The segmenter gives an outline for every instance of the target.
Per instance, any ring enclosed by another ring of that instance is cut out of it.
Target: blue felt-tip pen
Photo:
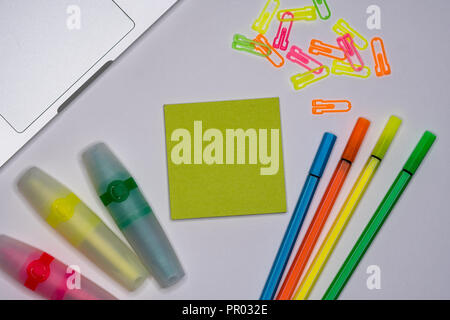
[[[271,269],[260,298],[262,300],[270,300],[274,299],[277,289],[282,277],[289,258],[297,238],[307,212],[321,177],[323,173],[336,140],[336,135],[326,132],[323,137],[300,195],[295,209],[293,213]]]

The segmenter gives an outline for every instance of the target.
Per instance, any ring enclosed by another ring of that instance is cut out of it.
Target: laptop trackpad
[[[30,125],[73,85],[128,33],[134,26],[133,21],[111,0],[9,0],[0,0],[0,115],[18,132],[22,132]]]

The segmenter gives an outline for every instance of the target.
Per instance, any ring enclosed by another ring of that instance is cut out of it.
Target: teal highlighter
[[[144,197],[134,179],[123,165],[108,147],[103,143],[98,143],[87,149],[83,154],[83,160],[89,175],[102,203],[107,209],[131,246],[147,269],[157,281],[161,287],[168,287],[178,282],[185,274],[180,262],[170,242],[150,206]]]

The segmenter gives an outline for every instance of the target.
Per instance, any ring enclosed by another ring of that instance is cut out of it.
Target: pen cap
[[[92,183],[103,204],[105,205],[120,229],[122,230],[135,220],[151,212],[151,208],[141,193],[134,179],[123,165],[107,146],[103,143],[99,143],[90,147],[83,153],[82,157]]]
[[[66,187],[44,172],[37,168],[30,168],[19,180],[18,185],[19,189],[30,203],[46,221],[50,225],[79,250],[104,271],[129,290],[133,290],[142,284],[148,275],[146,270],[132,250],[108,228],[94,212],[89,208],[72,192]]]
[[[341,158],[346,160],[352,163],[356,157],[363,140],[370,125],[370,121],[364,118],[360,117],[357,121],[354,127],[350,137],[345,148]]]
[[[371,154],[373,156],[381,160],[383,159],[395,136],[403,120],[395,116],[391,116],[388,121],[381,134]]]
[[[179,281],[184,275],[183,269],[164,231],[133,178],[120,161],[104,143],[98,143],[88,148],[83,154],[83,160],[93,184],[102,202],[108,210],[132,247],[148,270],[158,282],[161,287],[167,287]]]
[[[410,156],[407,161],[402,170],[408,171],[412,176],[416,171],[425,157],[431,147],[435,141],[436,137],[432,132],[426,131],[423,135]]]
[[[43,171],[34,166],[26,171],[18,181],[18,187],[25,198],[42,218],[53,228],[59,232],[73,245],[78,247],[90,232],[98,226],[101,222],[97,215],[84,205],[81,201],[71,190]]]
[[[67,188],[41,170],[35,167],[32,167],[26,171],[18,181],[18,187],[27,200],[40,215],[46,220],[50,215],[52,210],[51,209],[53,204],[56,199],[62,199],[68,197],[72,192]]]
[[[82,155],[84,163],[87,169],[93,185],[96,190],[101,190],[106,189],[111,181],[125,179],[130,177],[130,173],[128,171],[107,146],[103,143],[97,143],[87,148],[87,149]]]
[[[309,173],[317,177],[321,177],[323,173],[336,140],[336,136],[334,134],[326,132],[323,136],[318,150],[315,157]]]
[[[94,283],[80,274],[74,274],[72,269],[49,254],[20,241],[5,235],[0,235],[0,268],[26,287],[37,294],[45,298],[55,300],[113,300],[117,299]],[[80,285],[76,286],[76,280]]]
[[[22,272],[21,268],[26,264],[27,260],[36,250],[30,246],[26,245],[25,244],[5,235],[0,235],[0,268],[10,276],[16,279],[25,279],[25,275]],[[37,258],[40,254],[40,251],[36,255]]]

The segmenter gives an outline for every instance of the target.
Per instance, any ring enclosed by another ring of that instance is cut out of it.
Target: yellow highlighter
[[[31,205],[46,221],[49,225],[57,231],[74,246],[104,271],[130,291],[139,287],[148,276],[147,271],[132,250],[118,238],[94,212],[90,209],[71,191],[59,182],[38,168],[33,167],[26,171],[18,182],[19,189]]]
[[[303,278],[299,287],[294,297],[294,300],[303,300],[307,299],[329,257],[338,241],[348,222],[376,172],[392,141],[395,136],[402,121],[397,116],[391,116],[375,146],[366,164],[355,183],[343,206],[335,220],[331,228]]]

